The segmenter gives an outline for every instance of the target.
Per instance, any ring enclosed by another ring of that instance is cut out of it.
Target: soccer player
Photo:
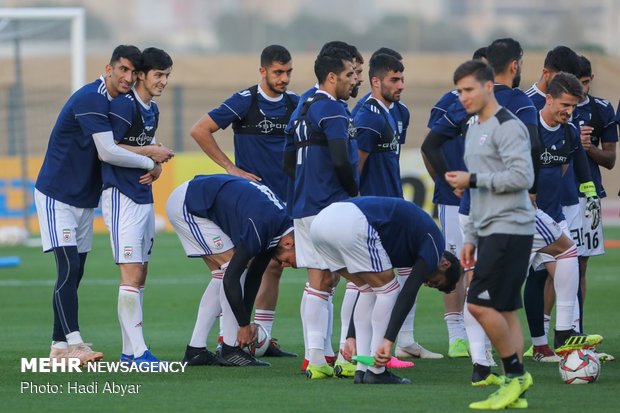
[[[267,186],[281,199],[286,199],[288,179],[282,168],[284,143],[284,131],[298,102],[298,96],[287,90],[293,70],[291,54],[281,45],[269,45],[261,52],[259,73],[261,77],[260,83],[238,92],[234,94],[215,109],[206,114],[192,127],[191,134],[203,151],[229,174],[243,177],[260,182]],[[257,299],[257,308],[254,321],[264,326],[270,337],[274,320],[282,269],[274,262],[268,266]],[[235,163],[219,148],[213,134],[232,125],[234,134]],[[282,350],[273,338],[264,356],[285,357],[296,357],[296,354]],[[199,312],[196,324],[205,324],[203,313]],[[205,296],[205,300],[215,305],[216,300],[209,300]]]
[[[459,257],[463,241],[459,215],[459,206],[461,202],[461,197],[457,196],[441,176],[438,177],[422,151],[423,158],[426,168],[434,182],[433,202],[437,207],[441,225],[442,233],[446,241],[446,248],[454,254]],[[452,358],[466,357],[470,355],[469,344],[464,317],[465,293],[466,289],[465,285],[457,285],[453,292],[444,295],[444,319],[447,326],[449,343],[448,356]],[[465,169],[463,158],[464,150],[464,134],[459,130],[461,125],[454,125],[460,127],[453,130],[457,135],[443,144],[441,150],[450,169],[455,170]],[[458,100],[458,94],[455,89],[443,95],[431,110],[427,125],[429,132],[445,115],[447,120],[452,115],[447,112]],[[474,52],[472,59],[482,59],[486,61],[487,47],[481,47]],[[433,358],[443,357],[440,353],[425,354]]]
[[[526,125],[530,138],[532,150],[531,156],[535,171],[538,169],[538,162],[540,146],[537,127],[538,123],[536,111],[531,101],[518,87],[520,81],[523,51],[518,41],[510,38],[496,39],[492,44],[487,47],[487,59],[494,69],[495,75],[494,93],[497,100],[501,105],[514,114]],[[461,103],[457,100],[436,123],[432,128],[423,144],[422,148],[433,170],[442,171],[448,166],[441,160],[440,143],[449,139],[459,139],[458,135],[464,136],[467,128],[472,119]],[[464,311],[465,325],[470,346],[469,350],[473,361],[472,385],[476,386],[492,384],[497,384],[496,376],[491,375],[490,367],[495,364],[489,351],[487,351],[487,340],[482,327],[465,307]],[[466,225],[469,213],[469,193],[466,189],[462,195],[459,210],[459,219],[462,226]],[[443,174],[437,173],[436,181],[442,181]],[[529,192],[535,193],[537,185],[533,185]],[[470,279],[472,273],[468,271]]]
[[[114,49],[109,63],[105,68],[105,74],[95,81],[82,87],[71,96],[62,109],[51,133],[45,157],[35,185],[34,195],[44,252],[53,252],[56,260],[57,278],[53,296],[54,324],[50,358],[78,358],[84,363],[100,360],[104,354],[94,351],[82,340],[78,318],[78,286],[83,275],[87,253],[91,250],[94,209],[98,204],[102,186],[100,160],[120,166],[139,168],[157,176],[159,172],[157,162],[147,157],[133,153],[116,145],[109,120],[109,110],[110,100],[130,90],[136,79],[142,53],[134,46],[121,45]]]
[[[355,367],[345,360],[339,352],[338,357],[335,356],[331,341],[333,325],[333,292],[338,283],[337,275],[336,273],[332,290],[328,300],[328,332],[326,337],[324,349],[326,358],[329,364],[334,364],[338,366],[335,370],[339,376],[347,376]],[[331,41],[323,44],[319,54],[330,53],[334,50],[341,49],[350,54],[352,59],[355,74],[357,78],[356,83],[349,97],[356,95],[362,82],[361,75],[364,61],[362,56],[355,46],[339,41]],[[347,283],[341,307],[341,332],[340,349],[344,344],[349,323],[358,292],[353,283]],[[302,94],[298,105],[287,127],[287,134],[292,134],[305,102],[319,89],[318,83]],[[302,315],[302,325],[304,333],[304,346],[306,353],[300,371],[305,372],[308,364],[306,324]],[[300,313],[305,314],[305,305],[308,292],[306,285],[301,302]],[[285,151],[290,152],[294,151],[292,138],[287,144]],[[293,189],[291,184],[288,195],[292,197]],[[345,105],[348,98],[341,100]],[[292,207],[292,201],[287,204]],[[293,176],[294,172],[288,172]]]
[[[530,138],[527,128],[516,116],[498,104],[494,92],[494,73],[492,68],[480,60],[474,60],[463,63],[454,72],[454,82],[459,93],[459,99],[468,114],[478,115],[471,123],[465,138],[465,162],[469,172],[451,171],[446,173],[445,178],[452,187],[458,190],[470,188],[471,200],[470,220],[465,228],[461,261],[464,267],[473,267],[475,250],[479,248],[478,259],[467,297],[468,309],[482,326],[502,360],[506,378],[498,391],[485,400],[469,404],[472,409],[497,409],[511,406],[533,383],[531,375],[525,371],[520,357],[523,339],[517,311],[521,306],[520,290],[525,279],[534,231],[534,209],[529,199],[528,190],[534,184],[534,169],[532,164]]]
[[[409,379],[399,377],[384,368],[391,359],[392,344],[405,318],[414,304],[419,287],[424,283],[447,292],[453,289],[461,275],[458,259],[444,248],[442,235],[431,217],[415,204],[395,197],[358,197],[332,204],[324,209],[315,217],[310,230],[312,242],[332,271],[336,271],[359,287],[360,293],[354,316],[356,353],[360,355],[377,355],[378,364],[361,370],[359,366],[354,383],[363,384],[403,384],[410,383]],[[402,290],[394,274],[394,267],[414,267]],[[381,353],[378,349],[385,339],[389,343]]]
[[[143,312],[142,305],[149,260],[153,246],[155,230],[152,187],[150,183],[159,177],[161,166],[157,166],[157,174],[146,173],[143,169],[117,166],[104,162],[102,166],[103,187],[102,198],[102,210],[105,223],[110,233],[110,240],[114,259],[120,270],[120,283],[118,297],[118,315],[122,336],[121,362],[150,363],[160,362],[148,349],[143,334]],[[135,87],[128,93],[115,98],[110,105],[110,121],[116,142],[130,150],[165,163],[173,153],[167,148],[157,144],[155,136],[159,121],[159,110],[154,98],[160,96],[168,83],[173,63],[169,55],[163,50],[151,47],[143,50]]]
[[[539,271],[530,270],[524,287],[524,300],[526,313],[532,341],[538,343],[527,350],[526,355],[542,361],[555,359],[555,355],[547,343],[547,333],[551,317],[550,313],[554,300],[553,284],[548,276],[548,272],[544,268]],[[571,73],[578,77],[579,69],[579,62],[578,55],[572,50],[565,46],[557,46],[548,52],[545,58],[540,79],[525,92],[531,99],[538,112],[546,105],[546,95],[549,83],[559,72]],[[579,213],[573,208],[571,212],[571,221],[577,227]]]
[[[599,200],[606,197],[606,192],[602,184],[600,166],[610,170],[614,167],[616,159],[616,142],[618,142],[618,130],[615,121],[615,112],[611,103],[604,99],[590,95],[590,90],[594,77],[590,61],[584,56],[579,56],[580,70],[579,78],[584,90],[584,98],[577,106],[573,114],[573,121],[581,126],[581,143],[588,157],[588,163]],[[580,195],[579,202],[583,224],[581,230],[570,233],[576,242],[582,242],[584,249],[583,254],[579,257],[580,281],[581,292],[580,299],[580,331],[583,331],[583,310],[586,294],[586,274],[589,257],[605,254],[603,226],[599,225],[596,229],[591,229],[591,218],[586,217],[585,209],[586,205],[585,198]],[[572,184],[571,190],[576,190],[577,185]],[[566,178],[563,182],[570,184]]]
[[[325,361],[325,344],[329,329],[329,301],[334,283],[332,275],[323,259],[313,246],[309,234],[311,222],[320,210],[332,203],[358,194],[357,169],[357,146],[352,138],[353,129],[351,116],[344,102],[357,82],[351,54],[342,48],[333,47],[325,50],[316,57],[314,68],[320,88],[305,102],[293,128],[295,136],[287,136],[287,147],[295,147],[295,151],[285,151],[285,170],[295,180],[292,198],[292,215],[294,219],[298,267],[308,268],[308,284],[302,306],[306,334],[309,365],[306,370],[308,377],[316,379],[333,376],[333,370]]]
[[[557,184],[561,181],[566,164],[573,160],[575,174],[580,184],[580,189],[586,197],[586,211],[591,214],[592,222],[591,226],[594,230],[600,223],[600,210],[595,187],[592,182],[588,163],[579,137],[580,133],[570,119],[576,106],[582,98],[583,91],[578,79],[573,75],[559,72],[548,85],[547,102],[540,112],[539,132],[544,149],[541,159],[541,167],[539,179],[539,192],[536,200],[537,206],[555,220],[568,235],[568,226],[561,204],[563,186]],[[578,262],[575,261],[569,277],[558,281],[559,262],[557,267],[554,285],[557,298],[556,309],[557,316],[554,341],[556,353],[563,354],[576,348],[596,346],[603,339],[597,335],[579,335],[573,328],[573,314],[577,300],[579,284]],[[577,252],[575,247],[571,255],[576,256]]]
[[[253,180],[223,174],[204,176],[200,175],[176,188],[169,197],[166,207],[167,213],[188,257],[202,257],[214,274],[214,278],[223,278],[222,291],[219,295],[222,312],[223,341],[220,355],[225,365],[236,366],[269,366],[268,362],[259,361],[241,349],[257,340],[257,326],[249,321],[264,271],[272,258],[275,246],[283,244],[294,245],[292,222],[286,213],[285,205],[267,186]],[[207,359],[206,349],[188,349],[186,356],[190,359],[197,356]],[[210,353],[212,363],[203,364],[217,364],[215,356]]]

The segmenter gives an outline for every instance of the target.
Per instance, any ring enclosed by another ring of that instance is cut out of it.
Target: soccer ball
[[[599,378],[601,367],[597,357],[593,351],[584,349],[580,350],[575,350],[563,356],[559,364],[559,370],[562,380],[567,384],[589,384],[594,382]]]
[[[258,337],[256,341],[250,345],[244,348],[247,353],[255,357],[262,357],[268,349],[270,343],[271,337],[263,326],[259,324],[256,324],[258,332]]]

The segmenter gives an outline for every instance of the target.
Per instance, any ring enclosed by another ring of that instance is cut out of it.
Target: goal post
[[[84,85],[85,81],[86,64],[85,47],[85,12],[83,8],[58,7],[60,8],[39,7],[35,8],[0,8],[0,20],[4,19],[17,20],[69,20],[71,25],[70,36],[71,52],[71,81],[72,93]]]

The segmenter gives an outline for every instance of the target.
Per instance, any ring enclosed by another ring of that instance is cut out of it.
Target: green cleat
[[[454,342],[450,344],[448,354],[449,358],[462,358],[469,357],[469,345],[467,341],[459,338],[454,341]]]
[[[321,366],[317,366],[309,364],[306,369],[306,377],[310,379],[319,379],[330,378],[334,376],[334,369],[327,364]]]
[[[490,372],[485,378],[480,378],[477,381],[476,378],[472,378],[472,383],[471,381],[472,386],[477,387],[484,387],[492,385],[501,386],[504,382],[504,376],[500,376],[495,373]]]
[[[562,356],[575,350],[586,349],[597,346],[599,344],[603,341],[603,336],[596,334],[587,335],[575,333],[573,330],[568,337],[563,340],[559,336],[558,331],[556,331],[555,345],[556,347],[554,351],[559,355]]]
[[[472,403],[468,406],[472,409],[481,410],[493,410],[504,409],[518,401],[521,395],[533,385],[533,380],[531,374],[526,372],[524,375],[511,378],[506,378],[505,381],[496,392],[492,393],[486,400]],[[523,401],[516,404],[522,405]]]
[[[532,344],[529,349],[525,352],[524,351],[523,357],[533,357],[534,352],[533,354],[534,347]]]
[[[356,369],[355,365],[349,362],[337,360],[334,367],[333,371],[335,376],[341,378],[349,378],[354,377]]]
[[[514,402],[508,405],[506,408],[511,409],[527,409],[529,406],[527,399],[520,397]]]

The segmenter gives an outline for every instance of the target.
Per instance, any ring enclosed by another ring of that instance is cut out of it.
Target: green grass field
[[[356,386],[349,380],[338,379],[310,381],[299,373],[301,359],[271,359],[271,368],[238,368],[200,367],[188,368],[184,374],[169,374],[20,373],[20,357],[48,357],[52,321],[51,302],[55,268],[53,256],[42,254],[39,248],[0,248],[0,256],[19,255],[23,261],[19,268],[0,268],[1,335],[0,340],[0,409],[4,412],[130,411],[141,412],[342,412],[465,412],[469,402],[485,398],[493,389],[473,389],[469,384],[471,368],[469,359],[417,360],[415,367],[398,373],[413,380],[413,384],[401,386]],[[144,334],[154,354],[165,360],[180,360],[191,334],[198,302],[210,277],[202,261],[186,259],[175,235],[162,233],[156,240],[145,297]],[[107,360],[116,360],[120,352],[120,335],[116,312],[118,273],[112,260],[107,236],[96,236],[93,251],[89,256],[85,278],[80,289],[80,322],[84,338],[105,354]],[[587,386],[565,385],[560,381],[557,365],[536,363],[528,360],[525,367],[534,375],[535,385],[528,395],[531,412],[569,411],[617,412],[620,387],[620,361],[605,363],[599,383]],[[602,334],[606,339],[600,349],[620,357],[620,324],[617,317],[620,288],[620,249],[608,249],[606,256],[591,259],[585,322],[588,331]],[[303,354],[303,344],[299,314],[299,303],[305,278],[303,270],[288,270],[283,276],[274,334],[285,349]],[[416,322],[416,339],[430,350],[447,352],[447,334],[443,316],[443,301],[437,291],[424,288],[419,298]],[[63,384],[64,394],[21,394],[21,382]],[[101,394],[105,382],[142,385],[138,395]],[[67,382],[77,382],[81,384],[99,383],[99,394],[66,394]],[[606,230],[607,239],[620,239],[620,229]],[[343,290],[341,285],[336,295],[336,321]],[[339,322],[335,322],[334,343],[337,347]]]

